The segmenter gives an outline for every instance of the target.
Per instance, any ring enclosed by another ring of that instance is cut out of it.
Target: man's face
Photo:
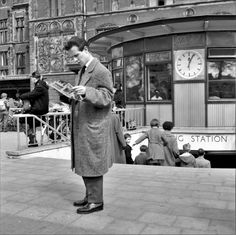
[[[89,56],[88,52],[86,48],[82,51],[81,52],[77,46],[73,46],[68,52],[70,57],[72,57],[74,60],[74,62],[80,64],[82,66],[84,66],[87,62],[89,60]]]
[[[125,139],[127,140],[125,140],[127,144],[130,144],[131,140],[131,138],[129,137],[127,138]]]
[[[33,77],[31,77],[32,82],[35,84],[38,80],[37,78]]]

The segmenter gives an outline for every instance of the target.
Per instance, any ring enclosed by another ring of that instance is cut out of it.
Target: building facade
[[[30,71],[29,56],[29,6],[28,1],[12,1],[2,0],[0,3],[0,92],[7,92],[9,97],[15,97],[15,93],[22,93],[30,90],[30,81],[28,75]]]
[[[85,36],[89,40],[92,51],[112,70],[114,82],[122,85],[125,100],[127,107],[144,107],[145,126],[154,116],[162,121],[167,120],[174,121],[175,125],[181,127],[230,127],[235,126],[235,118],[231,118],[235,113],[235,79],[236,64],[235,60],[236,42],[236,26],[235,22],[236,4],[235,0],[210,0],[206,1],[186,0],[68,0],[0,0],[0,91],[8,91],[13,98],[17,92],[22,93],[30,88],[30,74],[35,70],[39,70],[49,82],[53,80],[64,80],[73,83],[75,76],[73,72],[79,69],[67,55],[63,48],[64,43],[73,35]],[[50,99],[55,101],[60,98],[57,92],[50,90]]]

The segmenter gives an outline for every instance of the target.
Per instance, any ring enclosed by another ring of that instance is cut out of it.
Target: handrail
[[[63,112],[50,112],[44,115],[38,116],[31,114],[13,114],[11,117],[16,118],[17,126],[17,145],[18,151],[20,148],[20,118],[25,118],[25,126],[27,127],[27,119],[29,117],[33,118],[33,128],[36,132],[35,122],[36,120],[40,122],[41,132],[41,145],[43,144],[44,136],[44,131],[50,130],[51,133],[47,135],[48,140],[50,139],[56,143],[61,140],[70,141],[70,134],[69,125],[70,115],[71,115],[70,111],[65,111]],[[144,107],[137,107],[133,108],[127,108],[117,109],[113,111],[118,114],[121,123],[124,130],[133,130],[142,127],[144,124]],[[28,139],[28,131],[26,127],[25,131],[26,133],[26,143]],[[53,124],[50,123],[51,120]],[[45,121],[43,120],[45,117]]]
[[[57,134],[62,138],[67,139],[65,140],[70,141],[70,137],[69,139],[66,135],[64,135],[59,131],[55,128],[50,125],[46,122],[37,116],[33,114],[14,114],[13,117],[17,119],[17,145],[18,151],[20,148],[20,124],[19,119],[21,118],[25,118],[26,122],[26,126],[27,124],[27,117],[31,117],[39,121],[40,123],[41,128],[44,124],[46,128],[47,128],[54,132],[56,134]],[[51,112],[44,115],[40,115],[43,116],[47,117],[52,116],[57,116],[58,114],[58,112],[56,113]],[[71,113],[65,112],[59,112],[60,116],[63,115],[68,115]],[[27,127],[26,129],[26,137],[27,135]],[[34,121],[35,123],[35,120]]]

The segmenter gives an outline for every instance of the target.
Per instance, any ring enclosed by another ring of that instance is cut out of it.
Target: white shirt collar
[[[85,67],[86,65],[86,70],[92,61],[93,59],[93,57],[91,58],[90,59],[86,64]]]

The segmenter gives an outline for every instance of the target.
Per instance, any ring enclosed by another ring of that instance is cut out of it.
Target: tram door
[[[175,59],[174,80],[174,121],[176,127],[205,127],[205,115],[206,111],[205,96],[205,83],[204,76],[205,72],[204,70],[205,64],[204,59],[204,51],[201,49],[197,51],[195,50],[182,50],[174,52]]]

